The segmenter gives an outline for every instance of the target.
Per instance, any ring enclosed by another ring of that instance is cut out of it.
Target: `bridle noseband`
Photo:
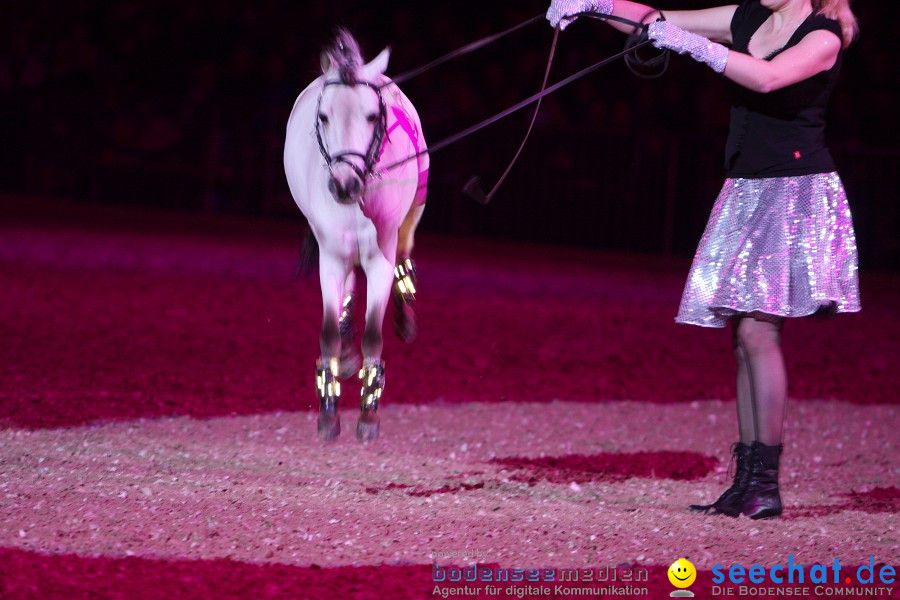
[[[332,174],[335,163],[344,163],[351,167],[365,184],[367,179],[373,175],[374,167],[380,156],[387,129],[387,110],[380,86],[367,81],[356,81],[349,84],[339,80],[325,82],[317,100],[315,119],[315,133],[319,148],[327,167]],[[360,85],[368,87],[376,93],[379,101],[379,113],[374,128],[371,141],[365,153],[352,150],[342,150],[331,154],[326,146],[321,133],[321,121],[319,117],[322,99],[326,88],[333,85],[340,85],[351,87]],[[352,156],[358,157],[363,160],[363,168],[361,168],[353,161],[347,159]]]

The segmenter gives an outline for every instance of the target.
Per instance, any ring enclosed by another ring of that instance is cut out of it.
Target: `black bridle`
[[[380,156],[387,129],[387,111],[385,102],[379,85],[366,81],[343,82],[339,80],[325,81],[317,99],[315,119],[315,133],[319,148],[327,167],[332,174],[335,163],[344,163],[351,167],[364,183],[373,173],[375,164]],[[326,88],[333,85],[338,85],[350,87],[359,86],[365,86],[372,90],[377,95],[379,104],[379,111],[375,122],[371,140],[365,153],[354,150],[343,150],[336,152],[329,152],[321,133],[322,121],[320,117],[321,102]],[[363,168],[359,167],[355,161],[349,160],[349,157],[357,157],[363,160]]]

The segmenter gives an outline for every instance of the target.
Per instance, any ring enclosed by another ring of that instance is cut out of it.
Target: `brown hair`
[[[812,5],[817,14],[821,14],[828,18],[836,20],[840,23],[842,31],[843,47],[846,48],[855,38],[858,34],[859,30],[857,20],[850,7],[850,0],[812,0]]]

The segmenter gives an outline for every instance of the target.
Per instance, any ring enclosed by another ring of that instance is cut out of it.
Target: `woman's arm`
[[[697,61],[705,63],[718,72],[739,84],[756,92],[765,93],[780,89],[808,78],[833,66],[841,46],[841,39],[834,33],[822,30],[811,31],[796,45],[779,54],[770,61],[756,58],[747,54],[729,50],[724,46],[709,39],[682,29],[669,20],[650,23],[648,35],[656,47],[670,49],[682,54],[688,54]]]
[[[817,30],[809,33],[796,45],[779,54],[770,61],[756,58],[747,54],[729,51],[724,75],[728,78],[742,86],[757,92],[766,93],[786,87],[829,69],[834,65],[842,45],[841,39],[831,31]]]
[[[659,18],[660,12],[651,6],[628,0],[553,0],[547,12],[547,18],[553,27],[558,27],[562,30],[575,19],[565,17],[587,11],[599,14],[612,14],[636,22],[651,22]],[[666,18],[683,29],[723,43],[731,43],[731,22],[738,5],[728,5],[708,9],[665,12]],[[629,25],[608,20],[609,25],[625,33],[632,33],[633,28]]]
[[[681,11],[664,11],[665,19],[683,29],[721,43],[731,44],[731,22],[738,5],[728,5],[706,9]],[[661,12],[649,6],[627,0],[615,0],[613,14],[634,21],[652,22],[659,18]],[[627,25],[609,21],[611,26],[625,33],[631,33],[631,28]]]
[[[630,20],[650,23],[649,34],[655,45],[691,55],[695,59],[705,63],[740,85],[757,92],[766,93],[797,83],[833,66],[842,45],[841,39],[831,31],[817,30],[809,33],[796,45],[779,54],[770,61],[755,58],[749,55],[728,50],[723,44],[731,44],[731,23],[738,5],[729,5],[701,10],[665,12],[666,22],[657,22],[660,12],[647,5],[629,0],[553,0],[547,18],[561,29],[572,22],[564,16],[589,11],[611,14]],[[633,29],[625,24],[609,21],[610,26],[630,34]]]

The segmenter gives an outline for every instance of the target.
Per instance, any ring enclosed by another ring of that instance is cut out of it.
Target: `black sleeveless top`
[[[824,140],[826,106],[839,72],[842,52],[840,52],[834,66],[807,79],[767,94],[762,94],[732,83],[732,102],[728,140],[726,144],[725,166],[727,177],[754,178],[796,176],[835,171],[835,166]],[[748,45],[751,37],[772,13],[757,0],[744,0],[736,10],[731,25],[733,51],[749,54]],[[841,27],[837,21],[812,13],[798,28],[785,46],[764,58],[769,61],[784,50],[797,44],[810,32],[821,29],[833,32],[841,39]]]

